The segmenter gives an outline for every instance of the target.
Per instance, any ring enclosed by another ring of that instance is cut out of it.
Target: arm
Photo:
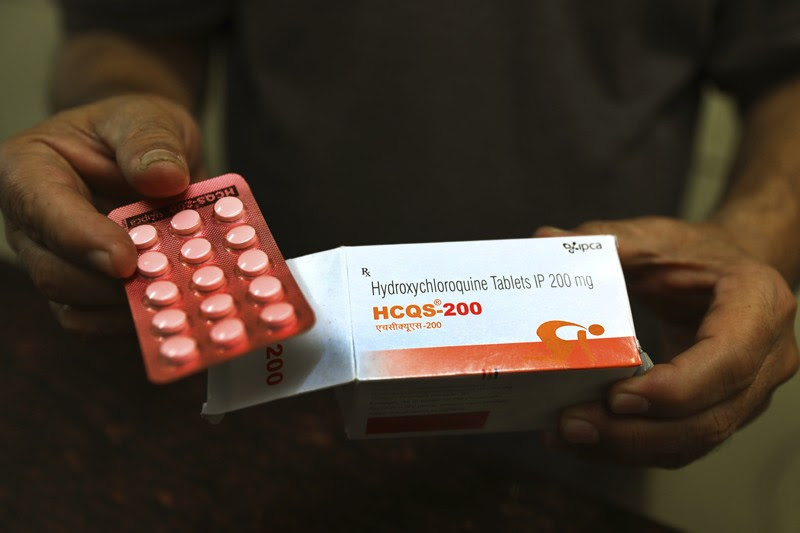
[[[735,166],[732,185],[722,204],[710,220],[729,232],[742,247],[759,259],[775,267],[793,287],[800,281],[800,247],[797,242],[800,237],[800,78],[772,90],[752,106],[745,116],[743,137]]]
[[[694,224],[658,217],[619,221],[586,223],[574,231],[578,233],[612,233],[618,235],[621,259],[631,293],[655,310],[664,323],[666,362],[656,365],[648,374],[618,382],[611,389],[605,402],[570,407],[563,412],[558,433],[547,436],[550,443],[600,460],[677,468],[703,456],[765,410],[775,389],[797,372],[798,350],[793,327],[796,302],[789,284],[797,282],[800,271],[800,140],[800,81],[794,81],[766,93],[748,112],[733,184],[721,205],[707,222]],[[542,229],[538,235],[553,234],[553,229]]]
[[[147,39],[102,32],[87,32],[68,35],[56,63],[51,94],[55,106],[63,111],[0,145],[0,206],[6,221],[7,238],[22,265],[51,303],[57,317],[66,329],[89,333],[109,332],[132,329],[122,287],[109,277],[127,277],[135,271],[136,251],[124,230],[106,219],[104,212],[110,201],[130,200],[140,195],[163,197],[180,193],[201,167],[199,130],[189,110],[198,111],[204,84],[207,47],[202,39]]]

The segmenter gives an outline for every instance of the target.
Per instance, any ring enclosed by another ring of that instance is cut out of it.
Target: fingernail
[[[586,420],[574,418],[567,418],[561,422],[561,432],[565,440],[571,443],[578,444],[592,444],[599,442],[599,434],[597,428],[592,424]]]
[[[565,235],[570,234],[570,232],[561,228],[556,227],[552,226],[544,226],[539,228],[538,232],[543,232],[555,234],[560,235]]]
[[[52,301],[49,301],[49,306],[54,316],[58,316],[64,313],[69,311],[70,307],[68,304],[63,304]]]
[[[110,275],[114,275],[113,266],[112,266],[110,254],[104,250],[93,250],[87,253],[87,259],[89,264],[96,269],[102,272]]]
[[[155,163],[162,162],[169,162],[184,167],[185,163],[182,158],[173,152],[163,149],[156,149],[146,152],[140,159],[140,169],[143,170]]]
[[[613,396],[610,402],[610,410],[616,414],[640,414],[645,412],[649,409],[650,405],[649,401],[645,398],[635,394],[627,393],[620,393]]]

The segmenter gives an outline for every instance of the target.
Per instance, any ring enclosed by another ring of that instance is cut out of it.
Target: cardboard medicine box
[[[583,236],[577,237],[343,247],[287,261],[316,313],[317,322],[310,332],[209,369],[208,396],[202,414],[213,420],[230,411],[319,389],[336,387],[348,435],[354,438],[447,433],[493,432],[538,429],[555,425],[559,410],[571,404],[602,398],[611,383],[645,370],[649,362],[638,346],[615,239],[611,236]]]

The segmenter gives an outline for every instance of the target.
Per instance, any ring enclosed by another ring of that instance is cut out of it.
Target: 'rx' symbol
[[[366,277],[370,277],[370,273],[368,269],[363,267],[362,268],[362,276]]]

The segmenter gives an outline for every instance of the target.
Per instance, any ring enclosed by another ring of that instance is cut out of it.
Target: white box
[[[336,387],[350,437],[359,437],[527,430],[553,426],[559,410],[571,404],[602,398],[610,384],[646,368],[650,361],[639,353],[624,280],[613,236],[579,237],[345,247],[289,260],[289,264],[316,313],[317,324],[306,334],[209,369],[208,398],[202,413],[211,419],[230,411],[318,389]]]

